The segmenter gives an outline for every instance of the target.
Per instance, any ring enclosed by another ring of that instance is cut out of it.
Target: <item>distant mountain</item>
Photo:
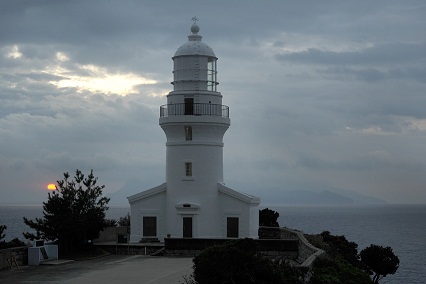
[[[267,196],[262,196],[262,203],[270,204],[291,205],[356,205],[379,204],[387,203],[383,200],[378,198],[365,195],[349,190],[343,190],[332,188],[328,189],[318,190],[293,190],[287,191],[275,190]]]
[[[355,191],[333,188],[323,187],[318,189],[308,190],[292,190],[286,191],[277,189],[269,191],[269,194],[264,196],[260,195],[263,204],[301,205],[359,205],[382,204],[386,203],[384,200],[374,197],[361,194]],[[107,195],[107,197],[111,198],[110,203],[112,205],[129,205],[127,197],[135,194],[150,188],[142,180],[136,179],[132,179],[125,184],[122,188],[115,192]]]
[[[281,193],[279,197],[275,200],[279,199],[281,204],[294,205],[350,205],[354,203],[352,199],[339,194],[328,191],[315,192],[311,191],[303,190],[296,190],[292,191],[285,191]]]
[[[110,198],[110,200],[109,204],[114,205],[129,205],[127,198],[127,197],[135,194],[147,189],[144,185],[143,181],[142,181],[138,179],[133,179],[129,181],[123,186],[123,187],[115,192],[106,195]]]
[[[330,190],[332,191],[345,196],[348,197],[354,201],[354,204],[362,204],[366,205],[371,204],[384,204],[387,202],[382,199],[358,193],[358,192],[352,190],[334,189],[335,190]]]

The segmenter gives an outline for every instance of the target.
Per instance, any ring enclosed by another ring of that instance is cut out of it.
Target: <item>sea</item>
[[[317,234],[327,230],[334,235],[343,235],[350,241],[357,243],[359,251],[373,243],[384,247],[390,246],[398,257],[400,261],[400,267],[394,275],[389,275],[381,280],[380,284],[426,284],[426,205],[406,205],[384,204],[379,205],[327,206],[267,206],[280,214],[278,221],[280,226],[299,230],[308,234]],[[23,240],[22,232],[30,230],[23,222],[23,216],[32,219],[43,216],[41,205],[0,205],[0,225],[7,225],[6,240],[10,240],[16,237]],[[118,220],[120,217],[124,217],[130,211],[128,206],[111,206],[107,212],[107,218]]]

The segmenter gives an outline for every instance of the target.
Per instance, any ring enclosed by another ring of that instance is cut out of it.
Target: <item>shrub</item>
[[[18,247],[26,246],[26,244],[17,238],[16,238],[8,242],[3,241],[1,242],[0,243],[0,249],[4,249]]]
[[[202,252],[200,255],[194,258],[194,267],[193,280],[199,284],[214,284],[219,283],[228,284],[265,283],[274,283],[281,284],[290,283],[295,284],[300,283],[298,279],[298,272],[292,269],[285,263],[275,262],[268,258],[261,255],[255,242],[251,239],[242,239],[235,241],[231,241],[223,245],[211,247]]]
[[[370,278],[367,273],[357,267],[354,266],[343,258],[339,256],[334,259],[330,257],[324,257],[320,258],[315,261],[313,271],[313,275],[310,280],[309,284],[338,284],[342,283],[349,284],[371,284],[372,282]]]
[[[121,226],[130,226],[130,215],[128,212],[127,215],[123,217],[120,217],[119,222],[118,220],[118,225]]]

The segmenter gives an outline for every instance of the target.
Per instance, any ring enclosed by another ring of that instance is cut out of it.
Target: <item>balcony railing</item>
[[[204,103],[181,103],[179,104],[169,104],[160,106],[160,117],[165,117],[186,115],[199,116],[218,116],[222,117],[229,118],[229,107],[224,105]]]

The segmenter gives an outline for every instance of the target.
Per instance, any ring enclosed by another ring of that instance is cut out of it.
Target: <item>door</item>
[[[185,105],[185,113],[183,114],[188,115],[193,115],[194,109],[194,98],[186,98],[184,99]]]
[[[192,228],[193,226],[192,217],[183,217],[183,238],[192,238]]]
[[[239,218],[237,217],[228,217],[227,220],[227,238],[238,238],[239,236]]]
[[[146,237],[153,237],[157,236],[157,226],[156,217],[146,216],[144,216],[143,219],[143,236]]]

